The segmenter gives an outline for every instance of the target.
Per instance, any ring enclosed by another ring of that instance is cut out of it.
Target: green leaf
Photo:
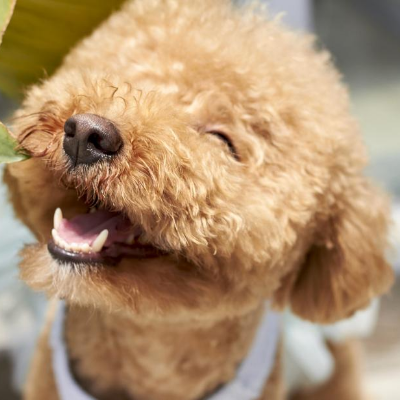
[[[18,145],[16,141],[12,137],[9,132],[7,128],[0,122],[0,163],[8,163],[20,161],[30,158],[25,154],[21,152],[17,149]]]
[[[15,6],[16,0],[0,0],[0,43],[1,45],[2,38],[9,22],[10,20]]]
[[[13,15],[3,38],[3,42],[0,48],[0,91],[11,97],[17,98],[22,96],[25,87],[50,74],[60,65],[65,54],[81,39],[86,36],[122,4],[124,0],[17,0]],[[12,10],[13,0],[0,0],[0,19],[7,20]]]

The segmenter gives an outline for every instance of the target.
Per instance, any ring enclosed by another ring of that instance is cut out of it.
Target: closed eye
[[[237,150],[232,141],[225,133],[218,131],[210,130],[212,131],[206,131],[207,134],[210,134],[216,137],[226,144],[226,145],[234,157],[237,161],[241,161],[240,160]]]

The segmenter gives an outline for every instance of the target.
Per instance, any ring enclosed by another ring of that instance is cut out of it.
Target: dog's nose
[[[72,162],[73,166],[82,165],[89,165],[97,162],[101,160],[110,158],[118,154],[122,147],[123,143],[120,133],[113,123],[107,119],[97,115],[96,114],[77,114],[71,117],[65,122],[64,131],[65,132],[63,146],[65,152]]]

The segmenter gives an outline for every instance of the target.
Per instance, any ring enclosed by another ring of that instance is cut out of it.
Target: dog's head
[[[131,310],[142,316],[172,318],[214,318],[247,311],[269,296],[280,306],[290,304],[296,313],[310,319],[325,322],[349,315],[388,288],[392,275],[383,255],[386,244],[387,202],[361,175],[366,159],[355,122],[349,117],[347,95],[326,53],[314,52],[312,39],[293,34],[249,11],[234,10],[225,2],[205,1],[187,2],[138,0],[128,4],[73,50],[55,75],[29,91],[22,108],[15,115],[14,130],[21,145],[33,155],[31,160],[9,166],[6,176],[17,213],[38,237],[39,243],[23,250],[22,277],[33,287],[74,302],[105,308]]]

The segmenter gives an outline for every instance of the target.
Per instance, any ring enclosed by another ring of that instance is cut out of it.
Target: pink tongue
[[[98,212],[79,215],[69,220],[63,219],[57,231],[61,238],[63,239],[68,243],[89,244],[90,246],[100,233],[105,229],[109,230],[109,234],[105,246],[109,246],[111,243],[118,242],[124,242],[128,238],[129,234],[134,232],[132,226],[129,221],[121,214],[104,211],[96,211]]]

